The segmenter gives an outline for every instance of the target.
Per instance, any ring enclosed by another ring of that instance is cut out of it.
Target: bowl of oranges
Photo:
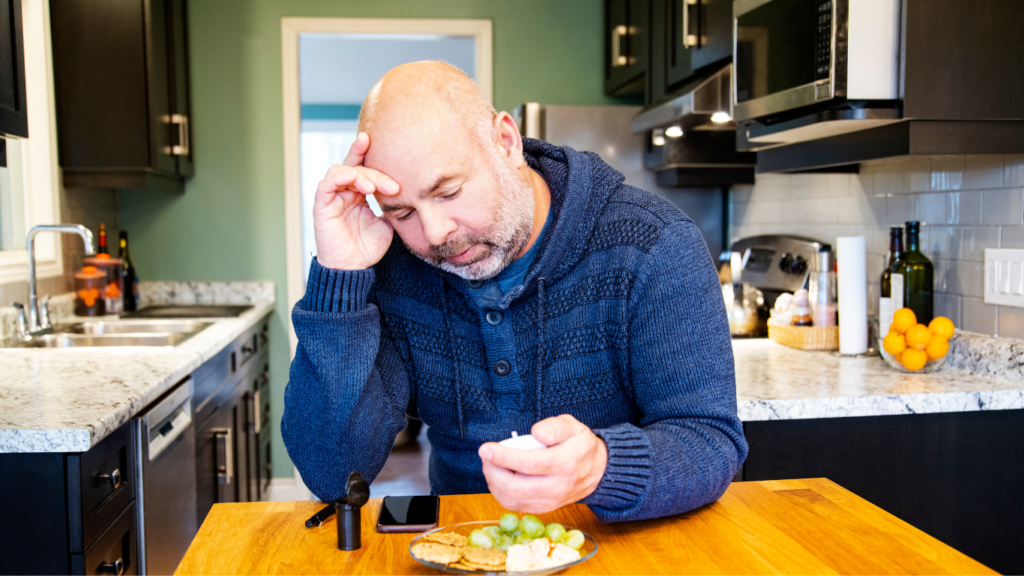
[[[954,323],[944,316],[935,317],[927,326],[919,323],[913,311],[908,308],[901,308],[894,313],[893,320],[888,333],[879,343],[882,357],[888,364],[902,372],[927,373],[938,371],[945,362],[949,347],[949,340],[955,333]]]

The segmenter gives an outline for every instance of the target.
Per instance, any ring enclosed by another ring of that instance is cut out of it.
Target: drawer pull
[[[233,475],[232,429],[228,428],[215,428],[212,430],[216,444],[216,458],[217,479],[219,484],[232,484]]]
[[[98,568],[98,572],[106,574],[113,574],[116,576],[121,576],[124,574],[125,566],[122,558],[118,558],[113,562],[109,562],[101,563]]]
[[[122,478],[119,469],[115,469],[109,474],[98,474],[96,477],[98,484],[110,484],[114,490],[118,489],[122,484]]]
[[[257,434],[261,432],[262,427],[260,405],[261,403],[259,390],[246,393],[246,399],[248,404],[247,408],[251,409],[251,413],[249,429],[250,433]]]

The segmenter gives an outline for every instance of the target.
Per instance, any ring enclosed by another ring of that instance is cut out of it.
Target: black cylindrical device
[[[361,508],[369,500],[369,486],[360,472],[356,471],[349,474],[346,486],[345,495],[335,502],[338,536],[338,549],[349,551],[359,549],[361,545]]]

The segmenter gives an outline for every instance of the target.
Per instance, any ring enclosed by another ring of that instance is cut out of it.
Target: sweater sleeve
[[[281,425],[283,438],[289,454],[309,489],[323,501],[332,501],[344,494],[344,482],[351,471],[360,471],[370,483],[382,469],[396,436],[406,425],[404,416],[410,401],[410,389],[404,366],[395,343],[382,336],[380,313],[375,305],[368,303],[368,296],[374,280],[374,270],[346,271],[324,268],[314,259],[311,265],[305,296],[294,306],[292,317],[298,343],[285,393],[285,407]]]
[[[622,424],[594,431],[608,447],[608,467],[596,491],[583,500],[603,522],[634,520],[678,514],[718,500],[736,473],[747,455],[747,444],[737,415],[735,377],[731,340],[720,284],[702,236],[692,222],[686,219],[664,229],[631,293],[628,326],[629,363],[627,389],[631,390],[639,420],[634,424]]]

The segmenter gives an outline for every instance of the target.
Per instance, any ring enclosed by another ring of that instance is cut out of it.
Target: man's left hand
[[[491,442],[483,444],[478,452],[483,462],[483,471],[490,491],[504,508],[515,511],[531,513],[545,513],[579,501],[596,490],[605,472],[608,457],[606,444],[586,426],[570,415],[563,415],[542,420],[532,427],[531,434],[548,449],[527,451],[510,448]]]

